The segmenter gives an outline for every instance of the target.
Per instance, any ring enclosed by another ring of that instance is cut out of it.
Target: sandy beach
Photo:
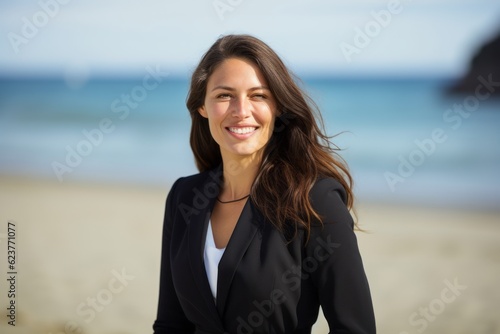
[[[0,250],[2,279],[0,285],[1,333],[44,334],[79,333],[84,334],[151,333],[157,305],[161,238],[164,203],[168,189],[128,186],[44,181],[9,177],[0,177]],[[359,202],[357,209],[359,222],[366,231],[357,235],[373,297],[379,334],[411,334],[415,333],[486,334],[500,333],[500,287],[500,212],[467,211],[459,209],[406,206]],[[9,325],[9,306],[7,273],[7,228],[9,222],[14,223],[16,232],[16,327]],[[320,319],[314,329],[316,334],[329,332],[324,319]]]

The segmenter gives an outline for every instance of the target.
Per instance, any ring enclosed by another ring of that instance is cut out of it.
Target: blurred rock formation
[[[479,48],[479,49],[470,62],[468,72],[448,89],[448,93],[457,94],[475,94],[476,87],[484,81],[479,79],[481,77],[488,81],[497,83],[492,93],[492,94],[499,98],[500,96],[500,31],[496,36]]]

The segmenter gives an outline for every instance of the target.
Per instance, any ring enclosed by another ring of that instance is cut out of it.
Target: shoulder
[[[309,195],[311,203],[314,209],[322,219],[322,224],[341,223],[347,223],[352,229],[353,223],[352,217],[347,207],[347,196],[346,191],[339,181],[331,177],[323,177],[318,179],[312,188]]]
[[[183,177],[177,179],[171,187],[169,196],[174,197],[178,200],[193,199],[194,196],[203,194],[208,197],[215,192],[218,192],[218,188],[222,181],[222,171],[219,167],[215,169]]]
[[[331,177],[319,177],[313,186],[310,192],[310,196],[312,200],[316,199],[317,200],[327,193],[332,192],[336,193],[340,197],[341,201],[345,203],[347,200],[346,192],[344,188],[339,181]]]
[[[203,211],[202,209],[207,208],[211,202],[218,195],[222,175],[219,168],[212,170],[180,178],[174,182],[168,194],[166,203],[165,216],[165,222],[171,222],[171,225],[178,218],[182,218],[185,222],[189,221],[192,214],[197,215]]]
[[[311,223],[310,233],[306,248],[306,250],[310,256],[314,256],[314,251],[328,244],[328,252],[332,261],[336,261],[337,258],[341,257],[354,255],[359,256],[356,237],[354,231],[354,221],[346,204],[347,200],[346,191],[338,180],[330,177],[318,179],[310,191],[310,200],[313,208],[320,217],[320,221],[316,220]]]

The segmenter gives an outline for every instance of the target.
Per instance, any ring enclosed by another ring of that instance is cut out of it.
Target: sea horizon
[[[341,133],[332,141],[342,149],[340,154],[350,166],[355,182],[355,192],[359,199],[498,210],[500,206],[500,153],[499,144],[500,105],[497,99],[484,100],[466,117],[456,118],[458,114],[452,111],[455,105],[463,104],[468,95],[448,95],[446,90],[454,80],[448,77],[332,77],[302,76],[300,84],[320,108],[328,136]],[[152,89],[144,89],[144,76],[126,78],[89,78],[75,83],[61,77],[8,78],[0,75],[0,175],[11,175],[48,178],[58,182],[78,181],[168,186],[179,177],[197,172],[189,145],[190,120],[185,101],[189,86],[189,77],[169,76],[146,82]],[[90,132],[95,134],[102,130],[102,139],[96,134],[95,141],[71,166],[66,161],[71,152],[83,151]],[[103,120],[109,120],[106,134],[101,128]],[[433,138],[439,128],[442,135]]]

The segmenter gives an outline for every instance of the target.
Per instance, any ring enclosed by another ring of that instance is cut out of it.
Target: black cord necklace
[[[241,198],[229,201],[221,201],[218,197],[216,198],[219,203],[224,204],[232,203],[240,201],[245,199],[249,197],[251,195],[249,194]]]

